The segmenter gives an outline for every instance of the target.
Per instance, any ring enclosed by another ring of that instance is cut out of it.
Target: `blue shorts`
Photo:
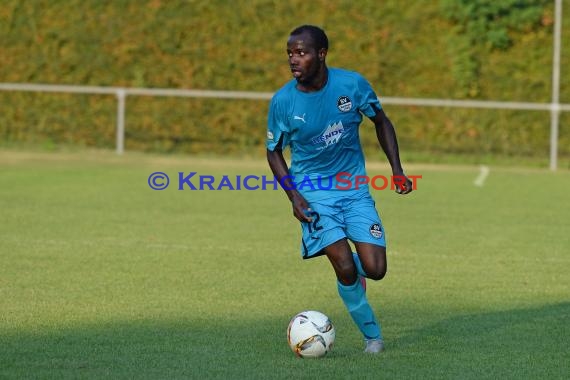
[[[385,235],[381,220],[375,207],[375,202],[368,192],[353,198],[346,198],[342,197],[310,203],[311,210],[310,215],[314,220],[310,223],[305,222],[301,223],[302,235],[301,252],[303,259],[313,258],[324,254],[323,249],[340,240],[346,238],[354,242],[368,243],[380,246],[386,247]]]

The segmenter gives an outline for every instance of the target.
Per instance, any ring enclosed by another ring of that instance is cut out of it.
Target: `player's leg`
[[[360,265],[361,271],[365,273],[366,277],[375,280],[379,280],[385,276],[387,267],[384,230],[373,200],[368,194],[354,199],[348,200],[344,206],[344,212],[347,236],[350,239],[354,242],[357,253],[353,260],[356,266]],[[377,322],[379,333],[377,337],[366,339],[366,347],[365,352],[376,353],[383,351],[384,347],[380,326]]]
[[[368,279],[379,280],[385,276],[387,270],[386,247],[385,233],[373,199],[368,195],[352,201],[346,205],[345,220],[346,225],[347,237],[354,242],[357,253],[354,260]]]
[[[355,264],[357,271],[357,272],[363,279],[368,276],[364,269],[358,253],[354,252],[352,253],[353,257],[353,260]]]
[[[386,247],[373,244],[361,242],[354,242],[356,249],[358,258],[364,272],[366,273],[366,277],[375,280],[381,280],[386,275],[387,269]]]
[[[346,238],[344,238],[324,248],[324,252],[331,263],[335,272],[338,282],[344,285],[349,285],[355,283],[358,276],[356,267],[353,258],[351,250]]]
[[[335,201],[330,204],[311,203],[313,222],[301,224],[303,234],[301,246],[302,257],[306,259],[322,255],[327,255],[335,271],[337,279],[337,286],[339,294],[354,321],[366,339],[381,339],[381,332],[373,312],[367,300],[363,285],[358,279],[359,278],[351,250],[346,237],[344,216]]]
[[[380,327],[376,319],[373,311],[368,302],[364,288],[359,278],[350,247],[346,239],[342,239],[326,247],[323,251],[326,255],[334,269],[337,279],[337,286],[339,294],[355,323],[367,341],[372,340],[379,341],[382,339]]]

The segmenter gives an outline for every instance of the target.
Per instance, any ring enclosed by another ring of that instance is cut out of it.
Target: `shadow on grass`
[[[313,372],[317,378],[322,370],[327,377],[334,375],[334,366],[327,368],[334,361],[330,355],[323,360],[302,360],[295,357],[286,343],[286,327],[289,319],[274,319],[232,322],[209,320],[141,321],[110,323],[63,328],[41,328],[34,332],[22,332],[0,333],[0,379],[40,379],[44,378],[63,379],[91,378],[166,379],[255,379],[290,378]]]
[[[567,378],[570,373],[570,354],[568,348],[568,342],[570,338],[570,303],[565,302],[537,308],[508,310],[504,311],[452,317],[403,335],[394,341],[391,348],[394,354],[416,355],[422,359],[412,364],[438,377],[457,378],[539,378],[544,379]]]
[[[0,378],[84,378],[215,379],[330,378],[378,378],[379,374],[387,378],[562,378],[570,373],[567,344],[570,321],[570,302],[542,307],[453,317],[416,330],[412,329],[388,342],[388,351],[380,357],[372,358],[361,353],[361,346],[353,347],[341,338],[331,356],[324,360],[299,360],[294,357],[285,343],[284,328],[287,321],[275,319],[231,323],[211,320],[122,322],[33,331],[2,333],[0,337]]]

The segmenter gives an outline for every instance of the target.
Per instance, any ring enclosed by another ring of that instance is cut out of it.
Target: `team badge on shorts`
[[[376,223],[372,225],[371,225],[369,230],[371,235],[375,238],[378,239],[380,239],[381,238],[383,234],[381,225]]]
[[[340,96],[337,101],[337,105],[338,109],[342,112],[347,112],[351,110],[352,108],[352,103],[349,97],[347,96]]]

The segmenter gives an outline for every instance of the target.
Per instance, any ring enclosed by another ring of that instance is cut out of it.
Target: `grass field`
[[[175,183],[178,172],[214,175],[270,174],[264,161],[126,154],[123,158],[107,152],[29,153],[6,150],[0,152],[0,379],[122,378],[137,379],[267,379],[316,378],[547,379],[568,378],[570,363],[568,344],[570,337],[570,174],[566,171],[554,173],[541,170],[492,167],[483,187],[473,185],[480,169],[476,166],[410,166],[407,172],[422,175],[417,191],[404,198],[386,190],[374,192],[387,232],[389,248],[389,273],[383,281],[368,284],[368,296],[382,323],[388,351],[377,357],[363,355],[361,338],[337,295],[334,275],[326,259],[301,261],[299,251],[299,228],[282,191],[179,191],[173,183],[164,191],[151,191],[146,180],[153,171],[165,171]],[[317,309],[329,315],[337,329],[336,347],[328,357],[318,360],[296,359],[286,344],[285,331],[290,317],[304,309]],[[372,163],[368,174],[388,174],[387,166]]]

